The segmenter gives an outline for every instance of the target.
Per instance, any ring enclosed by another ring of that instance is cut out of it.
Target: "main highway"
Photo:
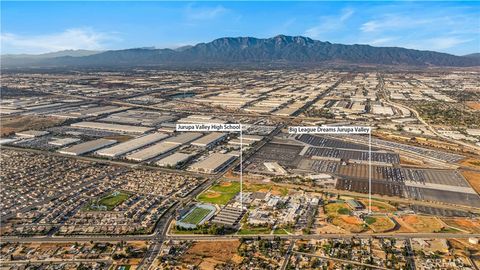
[[[479,238],[480,234],[456,233],[363,233],[325,234],[292,234],[282,235],[264,234],[242,235],[235,234],[227,235],[200,235],[196,234],[188,235],[183,234],[177,235],[166,234],[161,238],[162,234],[166,232],[168,225],[162,228],[166,229],[159,234],[143,235],[123,235],[101,236],[75,236],[63,237],[57,236],[53,237],[27,236],[29,237],[6,236],[1,238],[2,243],[10,242],[21,243],[60,243],[83,242],[109,242],[132,241],[157,241],[161,239],[168,240],[214,241],[230,241],[238,239],[265,239],[269,240],[278,239],[293,239],[300,240],[329,239],[374,238],[397,238],[401,239],[424,238],[449,239],[458,239]]]

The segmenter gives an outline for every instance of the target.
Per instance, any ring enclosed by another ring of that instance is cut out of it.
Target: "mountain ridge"
[[[457,56],[440,52],[416,50],[397,47],[377,47],[360,44],[347,45],[315,40],[305,36],[294,36],[278,35],[271,38],[237,37],[221,37],[210,42],[200,43],[193,46],[184,46],[180,49],[167,49],[139,48],[119,50],[111,50],[84,56],[65,56],[41,59],[28,63],[31,67],[50,67],[69,66],[73,67],[120,66],[181,65],[187,66],[197,64],[208,66],[214,64],[233,65],[241,63],[246,64],[271,64],[280,63],[287,64],[321,65],[338,62],[349,64],[382,65],[433,66],[450,66],[459,67],[480,66],[480,59],[473,57]],[[22,67],[22,63],[9,62],[2,58],[2,66],[11,67]]]

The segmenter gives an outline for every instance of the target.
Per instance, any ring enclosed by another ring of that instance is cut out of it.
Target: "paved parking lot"
[[[464,211],[459,210],[455,210],[440,208],[426,206],[420,205],[412,205],[411,207],[415,212],[420,213],[431,215],[439,216],[452,217],[475,217],[475,215],[471,213]]]
[[[466,205],[476,207],[480,207],[480,197],[476,194],[470,194],[466,193],[456,192],[445,190],[440,190],[424,188],[414,187],[409,187],[405,187],[407,197],[412,198],[418,200],[423,200],[443,202],[453,204]]]
[[[295,139],[304,143],[314,146],[321,147],[325,147],[339,149],[347,149],[362,150],[367,151],[369,150],[368,145],[364,145],[352,143],[344,141],[337,139],[323,137],[314,135],[307,134],[303,134],[295,137]],[[378,148],[372,148],[372,150],[378,150]]]
[[[369,151],[348,150],[344,149],[339,149],[320,147],[309,147],[304,155],[308,157],[316,156],[333,158],[347,160],[354,160],[369,161]],[[400,161],[399,155],[395,153],[371,152],[371,160],[374,162],[379,162],[391,164],[398,164]]]
[[[405,176],[406,180],[408,180],[423,183],[430,183],[446,185],[455,186],[465,187],[469,187],[469,185],[460,173],[456,171],[451,170],[415,169],[403,168],[402,172]]]

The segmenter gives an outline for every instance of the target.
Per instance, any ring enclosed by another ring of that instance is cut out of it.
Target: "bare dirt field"
[[[216,265],[230,261],[236,263],[240,263],[242,259],[237,253],[237,250],[241,243],[237,240],[233,241],[203,241],[194,243],[192,247],[185,253],[181,259],[182,262],[189,264],[197,265],[199,269],[215,269]]]
[[[206,196],[208,198],[216,198],[221,196],[221,194],[217,192],[212,191],[212,192],[207,193]]]
[[[387,232],[392,230],[395,228],[395,224],[389,217],[385,216],[373,216],[375,217],[371,217],[367,218],[367,222],[372,230],[379,233],[382,232]]]
[[[430,233],[437,232],[441,231],[444,226],[440,220],[435,217],[426,216],[414,215],[406,215],[401,218],[404,222],[410,226],[418,232],[425,233]]]
[[[472,101],[468,101],[467,100],[466,105],[469,107],[474,110],[479,111],[480,111],[480,102]]]
[[[480,169],[480,159],[476,158],[466,158],[459,163],[464,166],[473,168]]]
[[[220,186],[224,187],[228,187],[232,185],[232,183],[230,182],[228,182],[224,181],[226,182],[222,182],[221,181]]]
[[[480,193],[480,173],[476,172],[463,170],[464,171],[461,171],[462,174],[472,187],[477,193]]]
[[[53,126],[58,125],[64,122],[64,119],[52,117],[47,117],[28,115],[22,116],[14,116],[2,117],[0,118],[1,128],[1,137],[7,136],[20,131],[31,129],[37,130],[38,129],[42,129]]]
[[[337,217],[333,219],[332,223],[335,225],[340,227],[352,233],[359,233],[364,231],[365,229],[363,221],[358,218],[354,216],[349,216],[343,215]]]
[[[399,217],[395,216],[391,217],[396,221],[399,226],[396,230],[396,232],[403,233],[417,232],[416,231],[416,230],[405,222]]]
[[[442,218],[442,221],[446,223],[449,226],[473,233],[480,233],[480,222],[479,220],[464,218]]]
[[[244,182],[244,189],[245,191],[256,192],[270,192],[274,195],[286,196],[289,192],[288,188],[269,183],[267,184],[260,184],[248,182]]]
[[[397,210],[395,207],[385,202],[374,200],[372,200],[372,212],[387,213],[393,212]],[[362,204],[368,207],[369,203],[369,202],[367,199],[361,198],[362,199],[358,199]]]

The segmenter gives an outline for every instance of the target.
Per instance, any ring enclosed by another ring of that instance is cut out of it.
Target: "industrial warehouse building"
[[[20,136],[18,137],[33,138],[44,136],[50,134],[48,133],[50,132],[46,131],[28,130],[26,131],[24,131],[15,133],[15,135]]]
[[[162,142],[156,144],[147,148],[143,149],[139,151],[126,156],[127,159],[130,160],[141,162],[154,158],[161,155],[166,154],[174,150],[180,146],[181,145],[173,144],[168,144],[162,141]]]
[[[212,124],[222,124],[227,123],[223,120],[219,119],[217,119],[211,116],[199,115],[188,115],[190,116],[177,120],[177,123],[199,124],[207,124],[205,123]]]
[[[214,153],[208,157],[207,158],[196,163],[190,166],[190,170],[200,172],[212,174],[221,171],[235,160],[236,157],[228,154]]]
[[[163,167],[176,167],[186,162],[192,157],[195,155],[193,154],[179,153],[175,153],[173,154],[168,156],[158,161],[156,164]]]
[[[52,141],[48,142],[48,144],[58,146],[66,146],[80,141],[80,139],[76,138],[54,138]]]
[[[153,133],[121,143],[112,147],[100,150],[96,152],[98,155],[115,158],[122,155],[137,149],[156,142],[168,137],[168,135],[161,133]]]
[[[181,145],[189,143],[198,138],[202,136],[202,133],[194,132],[185,132],[187,133],[182,133],[173,137],[167,138],[169,139],[164,140],[164,142],[170,144]]]
[[[75,145],[72,146],[58,151],[60,153],[70,155],[74,155],[76,156],[88,153],[99,149],[113,144],[117,142],[115,140],[101,139],[97,139],[95,140],[89,141]]]
[[[153,130],[152,128],[143,127],[139,126],[124,125],[120,124],[113,124],[107,123],[93,122],[86,121],[82,122],[71,124],[72,127],[79,128],[83,128],[96,129],[100,130],[117,132],[128,133],[135,133],[142,134],[147,132]]]
[[[206,135],[192,142],[191,144],[195,146],[204,147],[209,148],[213,146],[219,142],[225,139],[227,135],[226,133],[213,132],[211,133]]]

